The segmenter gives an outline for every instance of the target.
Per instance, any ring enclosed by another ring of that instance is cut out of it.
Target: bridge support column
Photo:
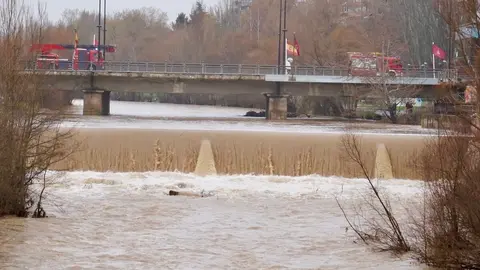
[[[88,90],[84,92],[84,96],[83,115],[100,115],[105,116],[110,114],[110,91],[94,91]]]
[[[266,98],[266,119],[269,120],[286,120],[287,118],[287,101],[288,95],[265,94],[264,94]]]

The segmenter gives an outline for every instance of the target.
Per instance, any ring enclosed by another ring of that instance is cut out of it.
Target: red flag
[[[441,60],[445,60],[446,58],[446,52],[440,48],[440,47],[435,44],[433,44],[432,47],[432,51],[433,55],[441,59]]]
[[[300,53],[299,48],[300,50],[299,44],[295,36],[294,37],[294,45],[292,45],[287,41],[287,50],[288,54],[295,56],[300,56]]]
[[[300,47],[295,35],[294,33],[294,46],[296,51],[296,55],[299,56],[300,56]]]

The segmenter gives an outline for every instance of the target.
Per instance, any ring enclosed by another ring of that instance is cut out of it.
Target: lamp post
[[[98,20],[98,43],[97,48],[98,50],[97,55],[97,59],[99,63],[100,61],[100,52],[98,46],[100,44],[101,36],[101,27],[102,29],[101,20],[101,15],[102,5],[101,0],[99,0]],[[96,41],[95,39],[94,42]]]
[[[277,74],[280,74],[281,72],[282,58],[282,47],[281,43],[282,37],[282,17],[283,3],[282,5],[283,0],[279,0],[280,13],[279,14],[279,29],[278,36],[279,34],[278,43],[278,49]]]
[[[106,57],[106,35],[107,29],[106,29],[107,11],[107,0],[104,0],[104,15],[103,20],[104,18],[103,27],[103,58],[105,61]]]
[[[284,56],[281,58],[283,58],[284,74],[286,74],[287,55],[287,42],[286,38],[287,28],[287,0],[284,0],[283,17],[284,15],[283,21],[284,25],[283,30],[283,52]]]

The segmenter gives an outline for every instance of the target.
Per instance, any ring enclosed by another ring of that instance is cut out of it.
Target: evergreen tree
[[[194,5],[191,11],[190,16],[190,22],[194,25],[201,25],[206,14],[206,8],[204,3],[202,2],[204,1],[197,1]]]
[[[185,27],[190,23],[189,18],[185,13],[181,12],[182,13],[179,13],[174,23],[172,23],[172,27],[174,30],[181,29]]]

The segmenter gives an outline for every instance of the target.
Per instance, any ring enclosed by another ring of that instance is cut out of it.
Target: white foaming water
[[[93,118],[90,117],[86,120],[80,119],[71,122],[67,121],[61,126],[70,127],[94,129],[142,129],[165,130],[181,130],[204,131],[228,131],[292,133],[325,134],[343,134],[348,124],[339,122],[315,124],[299,124],[294,122],[288,123],[248,121],[209,121],[205,120],[199,121],[150,120],[146,119],[129,119],[124,117],[120,119]],[[430,136],[435,135],[436,130],[423,129],[419,126],[400,126],[378,125],[375,127],[369,126],[365,127],[359,126],[353,130],[355,134],[375,135],[408,136]]]
[[[115,101],[110,101],[110,111],[111,115],[118,116],[156,117],[188,117],[223,118],[239,118],[245,115],[246,112],[253,109],[233,107],[210,106],[202,105],[186,105],[161,103],[139,102]],[[83,100],[74,99],[72,103],[72,107],[70,111],[75,114],[81,115],[83,107]]]
[[[375,253],[363,245],[354,243],[355,237],[350,231],[346,232],[346,223],[335,201],[335,196],[340,196],[344,204],[358,204],[362,202],[359,196],[367,190],[366,180],[316,176],[294,177],[260,176],[230,176],[198,177],[190,174],[151,172],[147,173],[117,173],[71,172],[63,175],[48,189],[47,210],[56,217],[42,220],[3,220],[0,224],[0,232],[7,233],[15,221],[16,237],[6,240],[0,251],[6,256],[0,263],[2,269],[28,268],[43,269],[64,269],[74,267],[94,269],[425,269],[407,257],[395,258],[385,253]],[[379,183],[399,205],[407,205],[420,196],[422,181],[393,180]],[[214,196],[204,198],[172,197],[165,194],[170,189],[209,193]]]

